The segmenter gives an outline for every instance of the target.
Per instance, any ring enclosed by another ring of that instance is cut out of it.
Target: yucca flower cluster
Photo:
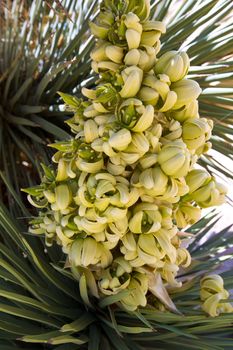
[[[194,166],[200,156],[209,150],[212,121],[199,117],[197,99],[201,92],[198,83],[186,77],[189,69],[189,58],[185,52],[170,51],[159,56],[161,35],[167,30],[162,22],[149,20],[150,5],[148,0],[134,1],[105,0],[101,5],[101,10],[95,22],[90,25],[92,32],[97,39],[95,48],[91,55],[93,70],[100,76],[95,89],[83,88],[82,92],[86,99],[80,99],[60,93],[68,107],[74,111],[74,117],[67,122],[76,136],[70,140],[50,145],[57,150],[52,161],[57,164],[56,171],[44,166],[45,174],[41,185],[27,190],[30,203],[42,209],[38,218],[32,222],[31,232],[45,235],[47,246],[56,241],[67,255],[67,264],[77,276],[85,276],[90,294],[97,297],[119,294],[119,301],[127,310],[134,310],[140,306],[146,306],[148,293],[152,293],[167,309],[176,310],[167,292],[168,287],[180,287],[181,283],[176,277],[180,267],[188,267],[192,260],[182,238],[187,236],[178,230],[196,222],[200,217],[202,208],[218,205],[224,202],[226,189],[220,184],[204,169],[195,169]]]
[[[200,296],[203,303],[202,307],[204,311],[210,314],[210,316],[215,317],[222,313],[228,313],[233,312],[233,307],[229,302],[224,302],[229,296],[229,292],[224,288],[224,284],[223,280],[220,275],[212,274],[214,275],[205,276],[201,281],[201,289]]]

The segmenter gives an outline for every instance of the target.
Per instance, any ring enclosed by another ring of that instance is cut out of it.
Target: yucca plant
[[[213,227],[209,217],[204,218],[201,222],[189,228],[188,232],[194,234],[195,238],[190,248],[194,261],[188,271],[183,272],[185,280],[190,280],[181,289],[172,291],[173,299],[181,312],[186,316],[157,311],[153,309],[142,309],[137,312],[125,313],[117,304],[118,300],[111,296],[94,304],[90,302],[84,286],[79,294],[78,283],[68,270],[63,269],[65,258],[56,247],[46,248],[37,238],[28,235],[26,226],[11,218],[6,210],[2,205],[1,210],[1,234],[2,238],[1,251],[1,275],[2,281],[1,300],[1,329],[2,347],[7,350],[22,347],[24,343],[34,343],[28,347],[32,349],[51,348],[62,350],[67,349],[135,349],[178,349],[181,345],[185,350],[184,339],[188,342],[187,349],[230,349],[232,345],[232,339],[231,326],[233,319],[232,315],[221,316],[216,319],[207,317],[201,309],[199,281],[203,274],[210,271],[221,272],[225,280],[225,288],[232,289],[232,283],[230,278],[231,260],[231,248],[232,244],[231,231],[226,229],[214,235],[208,231]],[[211,1],[194,10],[200,14],[216,4],[223,10],[227,2]],[[162,17],[167,13],[169,6],[176,2],[160,2],[157,15]],[[15,199],[20,204],[21,209],[17,208],[17,216],[27,216],[28,212],[16,195]],[[186,26],[189,20],[195,24],[196,17],[186,15]],[[193,5],[192,0],[186,8]],[[84,308],[83,299],[88,306]],[[187,28],[183,34],[189,33]]]
[[[58,90],[70,92],[79,91],[79,87],[85,79],[89,78],[90,72],[89,56],[93,43],[88,36],[88,22],[94,11],[96,2],[67,0],[62,2],[58,1],[44,1],[40,0],[26,1],[13,0],[1,2],[0,59],[0,115],[1,135],[0,139],[1,165],[6,181],[10,182],[17,191],[35,176],[35,170],[41,162],[47,163],[48,148],[44,147],[50,140],[69,138],[69,134],[65,130],[64,123],[65,115],[59,108],[59,99]]]

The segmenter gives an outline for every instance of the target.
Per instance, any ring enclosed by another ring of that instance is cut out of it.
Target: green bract
[[[127,291],[124,295],[119,294],[119,300],[122,306],[131,311],[147,304],[147,298],[150,292],[167,308],[174,311],[175,307],[168,294],[167,287],[181,287],[182,283],[176,279],[179,268],[189,266],[191,258],[182,241],[182,236],[178,229],[197,221],[200,216],[200,208],[221,204],[224,200],[225,189],[220,185],[204,170],[195,170],[194,166],[201,154],[208,149],[212,125],[207,119],[199,118],[197,99],[201,91],[198,83],[186,78],[190,62],[186,53],[173,51],[159,57],[160,37],[166,30],[162,22],[148,20],[149,12],[149,1],[130,2],[116,1],[103,1],[99,15],[91,27],[92,32],[97,38],[96,46],[92,54],[92,68],[99,76],[97,88],[82,91],[87,100],[78,100],[76,108],[72,105],[75,115],[68,123],[75,135],[71,141],[51,145],[58,150],[52,160],[58,164],[55,179],[44,177],[40,193],[32,193],[28,190],[30,201],[35,201],[45,208],[30,231],[45,234],[47,245],[57,241],[67,255],[68,264],[72,269],[83,268],[89,273],[87,281],[90,294],[99,298]],[[65,101],[69,105],[69,96],[61,94]],[[82,277],[80,273],[80,288],[82,296]]]

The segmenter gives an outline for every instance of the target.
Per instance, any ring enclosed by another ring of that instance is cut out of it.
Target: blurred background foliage
[[[62,4],[58,1],[44,1],[40,0],[30,1],[13,0],[15,1],[5,1],[1,6],[0,59],[0,122],[1,130],[0,141],[1,167],[7,180],[19,194],[20,187],[28,185],[39,170],[38,166],[40,162],[48,163],[51,155],[46,145],[54,139],[60,140],[69,138],[64,122],[67,113],[62,112],[59,107],[59,101],[58,90],[73,93],[79,92],[82,82],[92,78],[90,72],[90,52],[94,44],[88,32],[88,23],[95,9],[96,1],[85,1],[67,0]]]

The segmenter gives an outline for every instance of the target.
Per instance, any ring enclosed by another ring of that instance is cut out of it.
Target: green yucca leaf
[[[94,323],[92,322],[96,319],[90,314],[85,314],[80,317],[80,318],[69,324],[65,324],[61,329],[62,332],[70,332],[68,331],[74,332],[78,332],[86,328],[89,324]]]

